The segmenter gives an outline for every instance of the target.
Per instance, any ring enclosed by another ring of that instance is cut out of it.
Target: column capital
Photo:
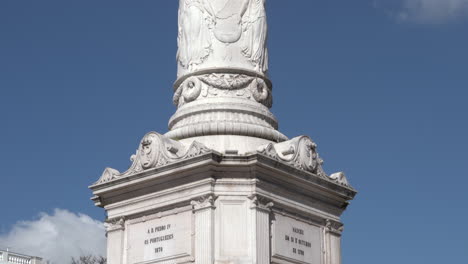
[[[201,196],[191,201],[191,204],[193,208],[194,212],[201,210],[208,209],[213,209],[215,208],[214,203],[217,197],[213,195],[203,195],[205,196]]]
[[[125,219],[124,217],[120,217],[120,218],[109,219],[105,221],[104,225],[106,228],[106,233],[112,232],[114,231],[125,230]]]

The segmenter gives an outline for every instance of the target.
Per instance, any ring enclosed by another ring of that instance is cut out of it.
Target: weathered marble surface
[[[132,174],[122,174],[106,181],[100,181],[92,186],[95,204],[107,210],[108,250],[109,263],[123,264],[138,263],[279,263],[340,264],[340,240],[342,228],[340,216],[356,193],[354,189],[322,173],[314,166],[308,167],[303,164],[316,164],[313,160],[288,151],[278,154],[284,148],[273,145],[269,152],[262,151],[244,155],[219,153],[210,151],[167,163],[145,168]],[[301,150],[303,144],[307,147],[305,152],[297,152],[309,157],[313,152],[310,138],[300,137],[292,140],[289,144]]]
[[[319,156],[317,149],[317,145],[307,136],[301,136],[279,143],[270,143],[267,141],[254,152],[239,152],[239,146],[245,150],[248,146],[243,147],[239,144],[229,145],[224,153],[220,153],[213,148],[208,147],[196,140],[180,141],[176,141],[169,138],[156,132],[149,132],[142,139],[136,153],[129,158],[133,162],[127,171],[121,173],[115,169],[111,168],[106,168],[98,181],[94,184],[96,186],[120,179],[125,179],[143,173],[148,170],[161,168],[169,164],[177,164],[203,155],[209,153],[215,153],[221,155],[233,155],[240,156],[251,155],[255,153],[261,154],[279,162],[289,165],[300,170],[306,171],[340,185],[351,188],[343,172],[336,173],[329,176],[325,173],[322,167],[323,161]],[[243,137],[238,138],[222,138],[218,141],[235,142],[244,142],[247,146],[250,143],[258,144],[262,142],[258,139],[252,138],[253,142]],[[216,146],[221,143],[216,141],[211,143]]]
[[[356,193],[342,172],[329,175],[324,172],[316,143],[307,135],[289,139],[278,131],[278,122],[270,110],[273,102],[272,84],[268,77],[267,27],[264,0],[180,0],[177,61],[178,71],[173,100],[178,109],[169,121],[169,131],[165,134],[150,132],[144,136],[131,159],[130,167],[124,173],[107,167],[98,181],[91,186],[95,205],[105,208],[107,214],[108,262],[112,264],[166,264],[185,263],[208,264],[341,264],[341,233],[344,228],[339,218]]]
[[[267,25],[265,7],[265,0],[179,0],[178,51],[177,56],[179,77],[185,75],[205,69],[218,68],[238,68],[252,71],[259,75],[266,75],[268,69],[267,34]]]
[[[177,54],[178,70],[178,77],[174,85],[174,103],[178,109],[169,122],[169,132],[165,135],[176,140],[204,137],[205,142],[218,142],[219,136],[234,136],[259,138],[273,142],[282,142],[288,138],[278,131],[278,122],[269,109],[273,105],[272,84],[268,77],[267,24],[265,8],[265,0],[179,0],[178,50]],[[258,145],[253,141],[245,151],[253,151],[264,142],[260,140]],[[218,151],[224,151],[227,144],[221,143],[217,145],[211,144]]]

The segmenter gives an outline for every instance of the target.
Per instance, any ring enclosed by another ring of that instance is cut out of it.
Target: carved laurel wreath
[[[197,100],[201,95],[205,96],[209,94],[214,96],[218,95],[220,90],[225,92],[221,94],[228,95],[232,91],[235,96],[244,96],[248,98],[252,97],[256,101],[270,108],[272,105],[272,100],[271,89],[266,82],[262,78],[250,76],[243,74],[229,74],[214,73],[197,76],[192,76],[183,81],[174,93],[173,102],[174,104],[179,106]],[[205,88],[202,87],[204,83]]]

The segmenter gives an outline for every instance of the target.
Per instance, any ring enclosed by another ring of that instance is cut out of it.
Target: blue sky
[[[332,0],[322,1],[300,0],[286,1],[270,0],[268,4],[270,65],[270,76],[274,84],[274,112],[280,123],[280,130],[288,136],[309,135],[317,142],[327,172],[345,171],[351,183],[359,192],[343,217],[345,228],[343,246],[344,263],[468,263],[468,232],[464,225],[468,222],[467,190],[468,78],[468,0]],[[34,250],[34,246],[24,245],[12,238],[16,233],[37,231],[43,222],[52,224],[63,215],[82,213],[101,221],[104,217],[103,209],[93,207],[87,186],[97,180],[106,165],[124,171],[130,164],[129,157],[135,150],[141,137],[148,131],[166,132],[168,119],[176,109],[172,104],[172,86],[176,76],[177,0],[123,1],[1,0],[0,5],[0,199],[0,247],[11,246],[19,250]],[[74,215],[82,222],[99,230],[85,215]],[[75,241],[87,241],[82,236]]]

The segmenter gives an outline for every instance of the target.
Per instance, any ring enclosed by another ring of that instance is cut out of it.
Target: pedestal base
[[[108,263],[116,264],[155,263],[199,263],[203,264],[282,263],[340,264],[340,239],[342,227],[340,216],[356,193],[355,190],[332,179],[302,170],[261,153],[245,155],[224,155],[214,152],[207,152],[177,162],[145,170],[130,176],[116,178],[91,186],[96,205],[104,207],[108,215]]]

